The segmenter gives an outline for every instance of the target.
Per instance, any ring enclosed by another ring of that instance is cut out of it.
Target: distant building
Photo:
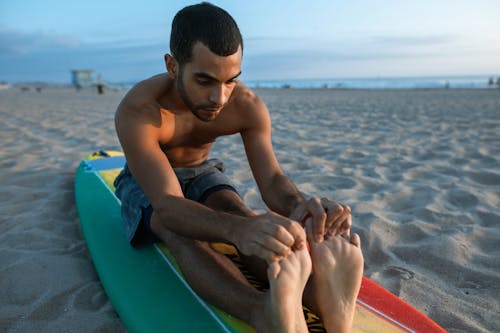
[[[72,83],[75,87],[80,88],[87,87],[95,84],[95,81],[93,77],[93,71],[91,70],[73,70],[71,71],[72,77]]]

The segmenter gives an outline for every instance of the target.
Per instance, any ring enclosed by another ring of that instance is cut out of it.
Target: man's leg
[[[238,194],[229,190],[223,190],[214,193],[207,198],[203,204],[215,210],[222,211],[243,216],[252,216],[256,214],[251,209],[246,206],[244,202]],[[240,253],[240,256],[249,272],[259,281],[264,284],[268,284],[268,277],[267,272],[268,266],[265,260],[255,257],[246,256]]]
[[[233,262],[223,255],[216,252],[206,243],[187,239],[173,233],[167,228],[153,211],[151,227],[155,233],[170,250],[172,254],[176,259],[188,283],[203,299],[225,311],[251,324],[260,332],[306,332],[305,323],[301,309],[302,290],[310,273],[310,259],[308,253],[297,253],[269,268],[268,272],[271,288],[269,292],[264,293],[257,290],[249,283]],[[214,209],[219,209],[243,215],[251,214],[251,210],[247,208],[237,194],[229,190],[221,190],[210,195],[204,203]],[[297,317],[298,312],[301,316]]]
[[[311,255],[314,274],[310,279],[304,291],[304,303],[320,316],[327,332],[344,332],[349,331],[353,320],[356,299],[359,291],[363,270],[363,258],[360,246],[360,240],[358,235],[354,233],[348,241],[338,236],[326,240],[319,244],[311,244]],[[221,191],[215,193],[206,200],[205,204],[214,209],[230,211],[236,214],[251,216],[252,213],[236,193],[229,191]],[[266,278],[267,265],[262,259],[246,257],[245,263],[252,274],[261,280]]]
[[[231,190],[224,189],[213,193],[208,196],[203,203],[206,206],[218,211],[223,211],[225,212],[243,216],[251,216],[255,215],[251,209],[247,207],[240,196],[235,192]]]
[[[156,217],[153,212],[152,227],[155,233],[168,248],[176,260],[190,286],[208,302],[222,309],[232,309],[231,313],[247,322],[252,322],[253,318],[252,311],[262,305],[263,299],[263,294],[259,292],[248,283],[243,275],[239,270],[229,259],[213,250],[207,243],[193,240],[182,237],[166,229],[158,226],[161,222],[154,223]]]

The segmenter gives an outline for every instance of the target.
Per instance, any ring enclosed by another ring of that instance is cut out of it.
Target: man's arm
[[[246,127],[241,134],[245,147],[248,160],[264,201],[271,210],[300,222],[304,225],[307,217],[312,217],[313,223],[312,228],[316,241],[321,241],[325,235],[330,236],[342,233],[348,233],[352,224],[349,207],[325,198],[320,199],[315,197],[306,200],[289,178],[285,176],[278,163],[272,147],[271,132],[271,122],[268,111],[261,99],[254,95],[250,95],[245,102],[245,107],[250,109],[245,113],[251,115],[246,123]]]
[[[242,139],[244,144],[247,157],[252,171],[262,197],[267,206],[273,211],[285,216],[289,216],[298,205],[305,201],[303,196],[289,178],[285,176],[278,162],[273,149],[271,139],[271,120],[266,106],[258,96],[252,94],[248,94],[241,103],[241,108],[246,108],[245,115],[245,127],[241,132]]]

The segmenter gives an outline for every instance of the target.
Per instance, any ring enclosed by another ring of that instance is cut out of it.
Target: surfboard
[[[122,225],[119,199],[115,196],[113,182],[125,164],[125,156],[119,151],[99,151],[84,158],[77,169],[75,177],[75,198],[81,226],[90,255],[101,282],[113,306],[129,332],[232,332],[245,333],[255,332],[252,327],[202,300],[186,282],[173,257],[165,246],[158,243],[138,249],[133,248],[127,241]],[[357,302],[352,332],[446,332],[441,327],[415,308],[364,276]],[[305,307],[304,312],[310,332],[325,332],[318,317]],[[237,265],[241,264],[237,252],[232,246],[220,244],[213,247],[231,258]]]

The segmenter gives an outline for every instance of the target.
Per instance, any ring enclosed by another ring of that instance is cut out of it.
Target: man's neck
[[[169,81],[168,88],[158,97],[158,102],[161,106],[161,107],[174,113],[181,113],[190,112],[189,108],[184,102],[179,92],[176,84],[173,80],[169,78],[170,82]]]

